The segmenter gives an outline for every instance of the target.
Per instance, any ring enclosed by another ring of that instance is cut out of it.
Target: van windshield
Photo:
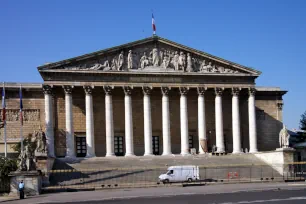
[[[173,170],[169,170],[167,173],[167,175],[169,175],[173,174]]]

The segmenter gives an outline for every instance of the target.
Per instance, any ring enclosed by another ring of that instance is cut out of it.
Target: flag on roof
[[[152,25],[153,33],[155,36],[156,32],[156,28],[153,12],[152,15]]]

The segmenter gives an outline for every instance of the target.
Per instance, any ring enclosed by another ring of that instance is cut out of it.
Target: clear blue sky
[[[0,4],[0,61],[1,65],[0,81],[13,82],[43,82],[36,68],[47,62],[52,62],[144,38],[152,35],[151,24],[151,8],[154,12],[158,35],[168,39],[256,69],[264,72],[257,80],[257,86],[279,86],[283,89],[289,91],[284,98],[284,121],[291,129],[299,126],[300,115],[306,110],[306,91],[305,87],[306,67],[306,48],[305,44],[306,34],[306,1],[280,0],[220,0],[208,1],[204,0],[194,1],[161,1],[155,0],[147,1],[141,0],[129,1],[125,0],[107,1],[79,1],[75,0],[31,1],[2,0]]]

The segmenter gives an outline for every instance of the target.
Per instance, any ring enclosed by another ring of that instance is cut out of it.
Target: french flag
[[[23,126],[23,109],[22,94],[22,89],[20,85],[19,95],[20,97],[20,118],[21,126]]]
[[[6,108],[5,93],[5,88],[3,83],[2,96],[2,119],[4,126],[6,123]]]
[[[156,28],[153,12],[152,15],[152,25],[153,33],[155,36],[156,32]]]

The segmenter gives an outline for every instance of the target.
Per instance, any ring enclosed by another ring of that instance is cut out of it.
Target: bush
[[[16,159],[12,159],[6,158],[2,156],[0,156],[0,180],[2,180],[8,177],[8,174],[13,171],[16,171],[18,167],[17,166],[17,161]]]

